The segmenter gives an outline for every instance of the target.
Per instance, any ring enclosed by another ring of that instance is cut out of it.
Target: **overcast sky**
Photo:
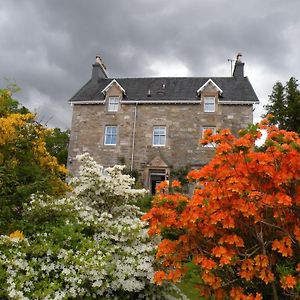
[[[254,111],[255,122],[259,119],[274,84],[278,80],[285,83],[292,75],[300,80],[300,0],[168,0],[25,0],[0,0],[0,86],[5,87],[4,76],[14,80],[23,90],[15,96],[22,104],[37,112],[39,121],[65,129],[70,127],[72,110],[67,101],[90,78],[96,54],[100,54],[106,66],[109,77],[189,76],[230,76],[230,64],[227,59],[234,59],[238,51],[243,54],[242,59],[245,63],[245,75],[248,76],[261,102]]]

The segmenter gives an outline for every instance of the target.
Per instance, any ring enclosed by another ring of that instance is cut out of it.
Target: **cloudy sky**
[[[108,75],[112,77],[185,76],[230,76],[230,64],[227,59],[234,59],[238,52],[242,52],[245,65],[245,73],[249,78],[261,102],[256,108],[254,115],[256,122],[262,113],[272,87],[277,80],[285,82],[292,76],[300,80],[300,61],[299,57],[300,41],[300,0],[294,0],[159,0],[45,0],[0,0],[0,87],[6,86],[4,76],[16,82],[23,90],[14,97],[38,114],[38,119],[49,126],[56,126],[64,129],[70,127],[72,109],[66,101],[90,78],[95,54],[100,54],[107,67]]]

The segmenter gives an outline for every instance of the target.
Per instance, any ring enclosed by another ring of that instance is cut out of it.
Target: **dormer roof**
[[[123,94],[126,94],[125,89],[119,84],[117,80],[113,79],[109,84],[102,89],[101,93],[105,94],[110,88],[113,84],[117,85],[120,90],[121,90]]]
[[[197,90],[197,94],[199,95],[207,86],[211,85],[214,86],[218,91],[220,95],[221,93],[222,95],[223,91],[211,78],[209,79]]]

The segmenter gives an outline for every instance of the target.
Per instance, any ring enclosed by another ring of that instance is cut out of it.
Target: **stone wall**
[[[235,133],[241,128],[252,122],[252,105],[234,105],[216,104],[216,113],[205,113],[203,109],[203,103],[197,104],[141,104],[137,105],[135,141],[135,149],[133,157],[133,166],[142,176],[142,181],[146,186],[145,170],[153,159],[158,156],[168,165],[169,170],[187,166],[194,167],[206,164],[212,157],[214,152],[213,148],[203,147],[198,143],[201,137],[202,127],[214,126],[218,129],[229,128]],[[132,153],[133,129],[135,104],[124,104],[120,105],[119,111],[115,113],[108,112],[105,104],[96,104],[90,105],[73,105],[73,114],[69,153],[69,170],[75,175],[78,167],[74,159],[77,154],[88,152],[101,164],[105,166],[110,166],[124,161],[128,167],[131,163]],[[166,126],[167,138],[165,147],[156,147],[152,145],[153,126]],[[117,146],[104,145],[105,125],[117,125]],[[118,92],[114,90],[114,96]]]

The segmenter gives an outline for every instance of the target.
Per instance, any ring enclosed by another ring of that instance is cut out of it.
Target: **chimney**
[[[98,55],[96,55],[96,59],[95,63],[91,66],[93,66],[92,73],[92,80],[94,81],[98,81],[96,80],[101,79],[108,78],[108,77],[105,70],[106,70],[106,67],[102,61],[100,56]]]
[[[233,77],[239,78],[243,78],[244,76],[244,64],[241,60],[242,53],[238,53],[236,58],[235,65],[233,73]]]

